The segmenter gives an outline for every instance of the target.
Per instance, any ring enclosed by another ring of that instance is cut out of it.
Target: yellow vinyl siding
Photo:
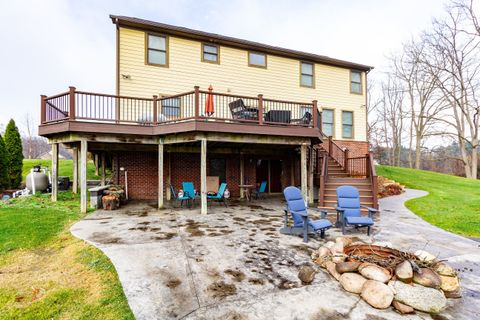
[[[315,88],[309,88],[301,87],[299,81],[300,64],[298,60],[277,56],[267,55],[268,68],[253,68],[248,66],[248,50],[239,49],[222,46],[219,50],[219,58],[220,64],[202,63],[201,58],[201,42],[170,36],[168,40],[169,48],[168,57],[170,65],[166,68],[158,68],[145,64],[145,33],[142,31],[124,28],[120,28],[119,63],[119,74],[130,75],[130,79],[123,79],[120,75],[119,84],[119,95],[150,97],[154,95],[171,95],[193,90],[194,85],[199,85],[202,90],[206,90],[211,84],[216,92],[253,96],[261,93],[266,98],[304,102],[318,101],[319,110],[323,107],[335,109],[335,136],[341,137],[341,110],[349,110],[354,111],[354,140],[361,141],[366,141],[365,95],[350,94],[350,69],[319,64],[315,63]],[[362,73],[363,84],[365,79]]]

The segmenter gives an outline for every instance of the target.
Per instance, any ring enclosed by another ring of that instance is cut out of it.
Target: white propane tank
[[[39,171],[39,169],[32,169],[30,173],[27,175],[26,180],[26,185],[27,189],[33,193],[34,192],[44,192],[48,187],[49,182],[48,177],[44,172]]]

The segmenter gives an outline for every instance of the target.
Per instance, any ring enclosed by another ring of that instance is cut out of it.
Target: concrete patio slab
[[[98,210],[73,226],[71,230],[74,235],[91,243],[101,249],[112,261],[116,268],[133,312],[138,319],[431,319],[430,315],[420,313],[403,317],[390,309],[384,310],[373,309],[356,295],[345,292],[324,270],[313,265],[318,271],[312,285],[302,285],[297,276],[299,268],[304,264],[311,264],[310,253],[327,240],[332,240],[341,234],[337,228],[328,231],[326,240],[312,239],[307,245],[298,237],[282,235],[278,232],[283,223],[283,202],[281,197],[249,203],[234,203],[228,208],[214,205],[207,216],[200,215],[198,209],[168,209],[159,211],[145,203],[133,203],[116,211]],[[394,212],[384,214],[378,219],[371,238],[366,236],[366,230],[350,230],[349,234],[367,242],[374,240],[391,241],[394,246],[412,248],[419,238],[413,231],[409,230],[402,236],[403,229],[411,229],[410,224],[417,226],[421,220],[412,213]],[[449,257],[460,257],[470,250],[474,255],[478,253],[478,243],[442,231],[430,226],[439,236],[454,237],[457,244],[448,251]],[[467,305],[479,301],[477,297],[466,297],[467,291],[464,299],[451,302],[456,319],[470,319],[479,311]],[[408,193],[390,201],[382,200],[382,209],[395,210],[392,204],[401,203],[409,197],[419,195]],[[476,266],[475,271],[462,278],[466,289],[476,291],[474,274],[478,277]],[[394,217],[398,214],[404,217],[397,222]],[[430,232],[426,223],[425,229],[417,232]],[[462,258],[457,265],[462,265],[466,260]],[[450,311],[447,318],[453,318]]]

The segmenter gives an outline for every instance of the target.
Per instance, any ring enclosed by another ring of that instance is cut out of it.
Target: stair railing
[[[370,154],[367,154],[367,170],[368,168],[367,174],[367,178],[369,178],[371,182],[372,189],[373,205],[375,209],[378,209],[378,177],[377,177],[372,153],[368,153]]]
[[[325,184],[327,179],[328,173],[328,155],[325,153],[323,153],[322,160],[322,167],[320,175],[319,196],[319,204],[322,208],[324,206],[325,190]]]
[[[347,164],[348,154],[348,149],[344,149],[342,148],[334,142],[331,136],[328,138],[329,144],[328,153],[337,163],[341,165],[343,169],[345,169]]]

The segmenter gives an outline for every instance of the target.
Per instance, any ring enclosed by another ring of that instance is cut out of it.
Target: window
[[[334,134],[334,110],[332,109],[323,109],[322,112],[322,130],[325,135],[329,137],[332,136],[333,138]]]
[[[314,65],[311,63],[301,62],[300,78],[300,85],[305,87],[309,87],[313,88],[314,86]]]
[[[154,34],[147,34],[146,37],[147,42],[146,59],[147,64],[161,66],[168,66],[167,46],[168,48],[167,41],[167,36],[152,35]]]
[[[215,63],[219,64],[219,48],[217,45],[209,44],[202,44],[202,61],[205,62]]]
[[[350,89],[351,93],[362,94],[362,74],[360,71],[356,71],[352,70],[350,74],[350,85],[351,85]]]
[[[179,117],[180,115],[180,98],[169,98],[161,100],[162,110],[159,120],[168,120],[170,116],[171,117]]]
[[[266,55],[261,53],[252,52],[248,52],[249,56],[248,62],[249,60],[249,66],[257,67],[261,67],[266,68],[267,66]]]
[[[342,137],[345,138],[353,138],[353,112],[349,111],[342,111]]]

